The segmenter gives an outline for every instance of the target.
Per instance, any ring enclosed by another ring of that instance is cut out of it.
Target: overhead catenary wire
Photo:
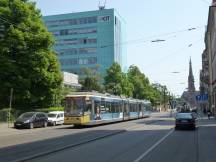
[[[209,5],[211,5],[209,4],[211,3],[206,0],[200,0],[203,2]]]
[[[205,25],[200,26],[192,27],[176,31],[169,32],[161,34],[151,36],[137,39],[127,41],[120,43],[104,45],[99,46],[102,48],[104,48],[112,46],[119,46],[129,44],[133,44],[149,42],[156,42],[155,40],[151,40],[151,39],[160,37],[164,37],[180,33],[185,32],[191,32],[191,31],[199,29],[205,27]],[[29,31],[25,29],[18,26],[13,22],[8,20],[9,19],[4,18],[1,16],[0,15],[0,20],[1,20],[9,24],[14,26],[15,27],[25,31],[27,32]],[[163,41],[165,41],[164,39]]]
[[[168,60],[165,58],[169,57],[174,56],[177,54],[178,54],[186,49],[190,48],[190,47],[194,46],[200,42],[200,41],[204,39],[202,38],[201,38],[196,41],[188,45],[188,44],[185,46],[173,52],[172,52],[169,54],[156,60],[153,60],[155,61],[143,67],[145,68],[145,69],[150,67],[156,64],[158,65],[160,63],[165,59],[166,59],[166,61]]]
[[[101,48],[105,48],[114,46],[118,46],[130,44],[135,44],[142,43],[151,42],[153,43],[157,41],[151,39],[155,38],[164,37],[165,37],[174,35],[180,33],[186,32],[190,32],[194,30],[200,29],[205,27],[205,25],[202,25],[200,26],[187,28],[182,30],[172,31],[174,32],[169,32],[161,34],[151,36],[143,38],[136,39],[127,41],[121,43],[109,44],[100,46]],[[166,41],[163,39],[159,39],[157,39],[162,41],[160,42]]]

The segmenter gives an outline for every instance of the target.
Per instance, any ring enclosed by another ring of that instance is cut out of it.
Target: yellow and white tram
[[[65,113],[64,124],[85,125],[92,125],[112,122],[125,120],[136,119],[146,117],[148,117],[150,114],[151,105],[149,101],[145,100],[141,100],[128,98],[122,98],[118,96],[113,96],[99,93],[91,92],[76,92],[74,93],[66,96],[65,103]]]

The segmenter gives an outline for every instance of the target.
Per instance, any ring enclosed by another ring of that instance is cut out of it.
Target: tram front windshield
[[[66,101],[65,113],[69,115],[82,115],[84,111],[86,105],[85,101],[85,97],[74,97],[70,98],[67,98]]]

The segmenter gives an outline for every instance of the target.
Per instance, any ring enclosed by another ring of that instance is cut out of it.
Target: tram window
[[[133,112],[133,107],[131,102],[129,105],[129,111],[132,112]]]
[[[115,106],[116,108],[115,102],[112,102],[111,105],[111,113],[115,113],[115,108],[116,110]]]
[[[134,103],[135,108],[135,112],[138,112],[138,104],[136,103]]]
[[[133,112],[136,112],[136,106],[133,102],[132,106]]]
[[[71,111],[72,103],[72,99],[70,98],[66,98],[65,103],[65,112],[68,113]]]
[[[118,102],[115,102],[115,113],[119,112],[118,111]]]
[[[121,102],[117,102],[116,105],[116,112],[121,112]]]
[[[128,107],[128,103],[126,102],[124,102],[124,111],[126,114],[129,110]]]
[[[111,103],[109,102],[104,103],[106,104],[106,112],[109,113],[111,112]]]
[[[90,114],[91,110],[91,105],[92,105],[90,100],[88,100],[87,102],[86,100],[86,105],[85,112],[89,112]]]
[[[80,97],[80,99],[78,96],[77,98],[73,98],[73,108],[74,110],[79,109],[80,109],[84,108],[85,102],[84,103],[84,98]]]

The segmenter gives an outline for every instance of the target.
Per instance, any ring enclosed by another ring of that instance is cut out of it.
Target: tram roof
[[[148,100],[142,100],[131,98],[127,98],[123,96],[117,96],[106,93],[105,94],[96,92],[73,92],[69,94],[65,97],[83,97],[81,96],[93,97],[108,98],[122,100],[133,102],[141,102],[145,104],[150,104],[150,101]]]

